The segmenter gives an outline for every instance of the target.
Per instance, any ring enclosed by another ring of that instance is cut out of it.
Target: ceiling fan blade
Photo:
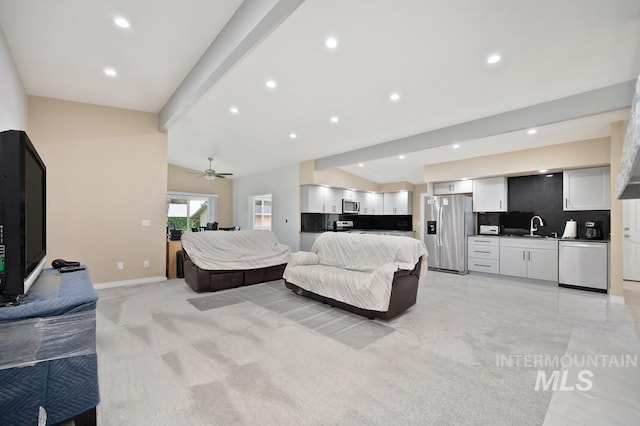
[[[232,173],[216,173],[216,176],[222,177],[225,176],[231,176],[234,174]]]

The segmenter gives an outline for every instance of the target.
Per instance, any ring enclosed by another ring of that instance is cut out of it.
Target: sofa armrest
[[[305,265],[315,265],[319,264],[319,258],[316,253],[303,251],[299,251],[291,254],[287,264],[289,267]]]

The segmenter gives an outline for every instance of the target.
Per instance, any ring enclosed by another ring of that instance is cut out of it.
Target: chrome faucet
[[[538,231],[538,227],[534,227],[534,224],[536,217],[539,221],[539,226],[544,226],[544,223],[541,217],[537,215],[536,215],[532,217],[530,224],[530,236],[533,236],[535,231]]]

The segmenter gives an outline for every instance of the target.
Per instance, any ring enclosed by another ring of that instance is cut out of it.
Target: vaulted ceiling
[[[204,170],[209,156],[214,157],[214,169],[243,176],[310,159],[321,159],[318,164],[334,165],[381,183],[402,180],[421,182],[423,164],[608,135],[610,122],[625,118],[625,100],[613,88],[623,82],[624,94],[640,73],[640,3],[636,0],[538,0],[435,1],[425,0],[186,0],[179,2],[164,0],[101,1],[97,0],[0,0],[0,23],[28,94],[160,113],[159,126],[169,132],[169,162],[185,167]],[[578,97],[573,103],[552,102],[601,88],[600,97]],[[119,16],[129,19],[129,29],[117,28],[112,19]],[[104,67],[114,67],[117,77],[104,76]],[[425,135],[408,145],[401,140],[414,135]],[[331,36],[338,43],[334,49],[324,44]],[[489,65],[487,57],[498,54],[501,60]],[[527,109],[550,101],[549,108]],[[530,136],[525,130],[536,127],[538,132]],[[588,104],[584,109],[567,106]],[[382,149],[374,145],[391,142]]]

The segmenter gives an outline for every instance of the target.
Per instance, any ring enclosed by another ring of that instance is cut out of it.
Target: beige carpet
[[[196,294],[182,280],[125,288],[101,290],[97,316],[99,373],[102,401],[97,410],[100,425],[218,425],[233,424],[290,425],[323,424],[533,424],[586,424],[581,408],[595,424],[607,419],[615,406],[619,419],[640,422],[640,407],[632,399],[640,390],[640,375],[637,371],[616,371],[614,382],[606,381],[607,392],[599,392],[598,376],[586,402],[583,395],[534,390],[537,368],[496,366],[496,356],[503,354],[561,354],[593,350],[638,353],[640,348],[631,316],[626,306],[609,304],[605,296],[540,284],[486,276],[461,276],[430,272],[420,286],[418,304],[393,322],[371,321],[292,294],[281,281],[216,293]]]

